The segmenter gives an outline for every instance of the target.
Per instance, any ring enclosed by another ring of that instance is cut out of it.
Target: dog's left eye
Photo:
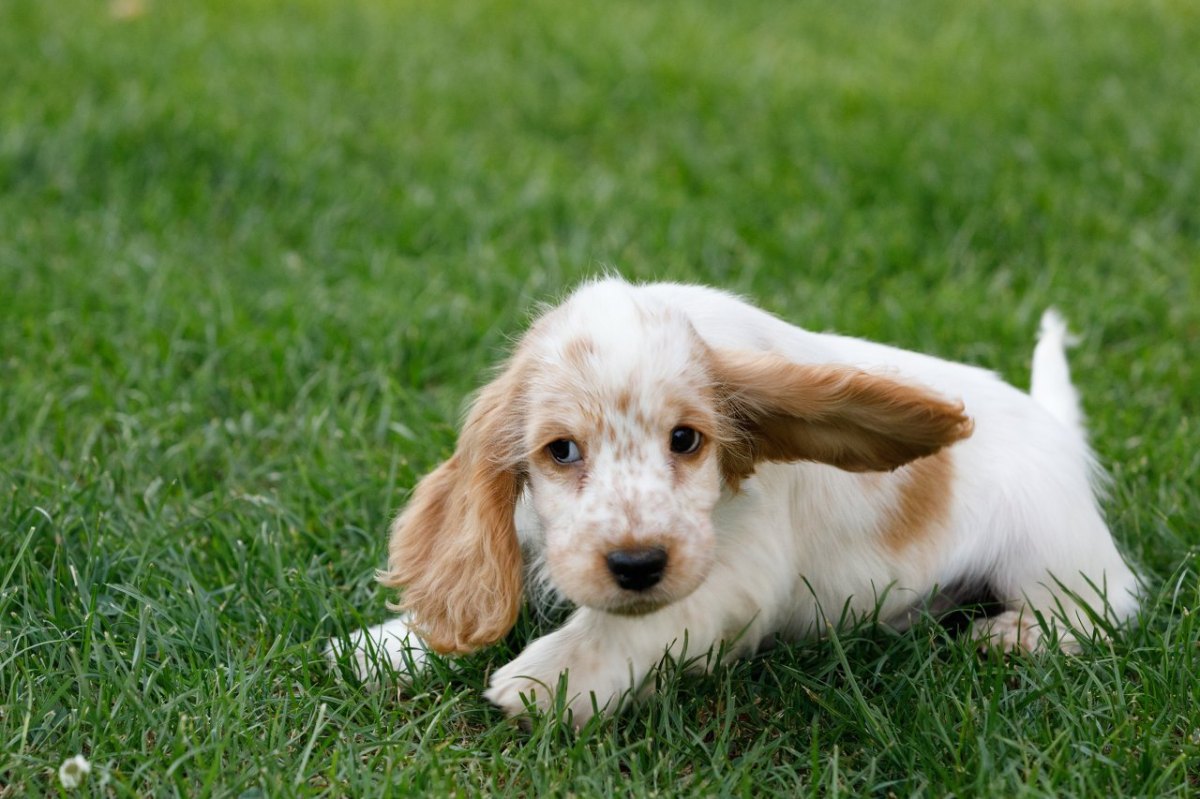
[[[546,449],[554,460],[560,464],[566,465],[578,462],[582,459],[578,446],[575,442],[569,439],[558,439],[547,445]]]
[[[700,433],[691,427],[681,426],[673,429],[671,433],[670,442],[670,448],[673,453],[680,454],[691,454],[697,451],[701,443],[702,437]]]

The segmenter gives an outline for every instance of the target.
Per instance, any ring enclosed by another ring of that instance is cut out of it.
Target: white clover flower
[[[77,755],[64,761],[59,769],[58,774],[61,783],[64,788],[70,790],[77,788],[84,780],[91,771],[91,766],[88,760],[81,755]]]

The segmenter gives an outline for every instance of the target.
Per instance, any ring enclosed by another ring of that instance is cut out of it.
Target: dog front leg
[[[394,673],[401,686],[407,686],[417,671],[423,668],[428,657],[428,650],[424,642],[409,626],[407,614],[402,614],[380,624],[354,631],[345,642],[338,639],[330,639],[325,651],[326,657],[336,666],[346,652],[350,653],[347,662],[360,682],[370,686],[378,686]]]
[[[701,591],[682,601],[646,615],[618,615],[586,608],[577,610],[563,627],[537,639],[493,675],[484,696],[511,716],[522,716],[529,707],[543,713],[560,713],[561,720],[579,728],[597,713],[608,715],[653,691],[654,671],[666,655],[680,663],[694,657],[700,669],[710,666],[702,657],[723,640],[738,635],[723,634],[730,625],[720,624],[720,610],[705,607]],[[748,618],[732,627],[743,628],[752,621]]]

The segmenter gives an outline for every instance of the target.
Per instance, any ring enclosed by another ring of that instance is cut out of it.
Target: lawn
[[[1195,796],[1200,787],[1200,141],[1200,5],[1182,0],[824,2],[373,0],[138,2],[4,0],[0,15],[0,797],[57,794],[59,763],[81,753],[93,764],[83,794],[123,796],[456,795]],[[804,327],[838,330],[989,367],[1024,387],[1038,315],[1057,304],[1082,336],[1071,357],[1100,459],[1114,479],[1105,510],[1121,546],[1151,579],[1140,627],[1078,655],[988,659],[930,620],[904,635],[859,628],[695,677],[665,672],[662,693],[631,714],[572,733],[543,721],[522,732],[479,697],[489,675],[537,631],[526,617],[506,642],[424,676],[405,700],[339,680],[319,656],[324,639],[384,618],[389,597],[372,579],[384,557],[386,525],[418,478],[452,451],[461,405],[540,303],[609,268],[634,279],[669,278],[729,287]]]

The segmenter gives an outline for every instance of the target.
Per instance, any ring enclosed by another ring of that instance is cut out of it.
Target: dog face
[[[644,613],[686,596],[702,583],[712,563],[716,543],[710,515],[721,493],[719,445],[726,436],[707,351],[684,314],[670,308],[649,308],[626,302],[619,293],[594,304],[570,303],[548,320],[551,330],[536,343],[537,368],[528,380],[525,431],[530,494],[544,533],[544,566],[554,589],[576,604],[617,613]]]
[[[480,392],[465,423],[454,456],[423,480],[392,529],[388,568],[380,581],[404,589],[402,605],[430,647],[443,652],[469,651],[502,637],[516,620],[522,591],[522,559],[513,519],[516,500],[527,487],[542,527],[544,567],[554,588],[574,603],[613,613],[642,614],[678,600],[700,588],[712,565],[717,543],[710,515],[723,490],[735,491],[761,461],[813,460],[850,470],[890,470],[969,435],[971,427],[961,408],[923,389],[841,365],[793,363],[771,353],[716,350],[698,336],[684,308],[648,297],[620,280],[592,283],[540,318],[521,341],[502,373]]]

